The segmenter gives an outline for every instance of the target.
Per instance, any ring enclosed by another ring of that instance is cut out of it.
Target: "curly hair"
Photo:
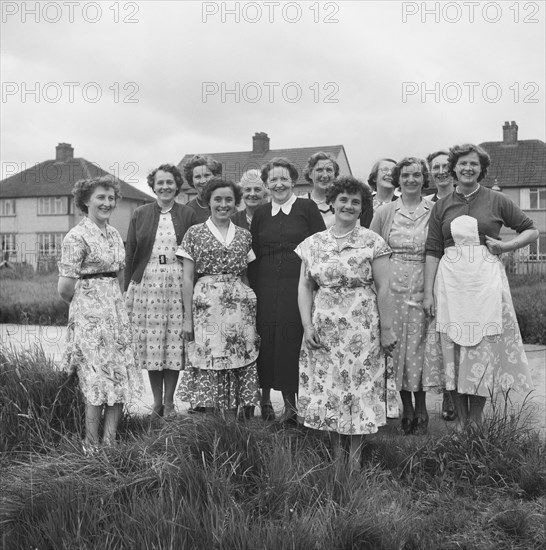
[[[491,161],[489,154],[480,146],[472,144],[463,144],[461,145],[456,145],[450,148],[448,158],[448,173],[457,181],[457,177],[455,171],[455,167],[460,157],[467,155],[474,152],[478,155],[480,163],[481,171],[477,181],[479,182],[484,179],[487,174]]]
[[[368,177],[367,182],[370,188],[375,191],[377,187],[377,177],[379,169],[381,162],[390,162],[396,164],[396,160],[389,158],[381,158],[374,164]]]
[[[334,169],[334,177],[337,177],[339,174],[339,165],[332,155],[329,154],[322,151],[319,151],[310,156],[307,162],[307,164],[303,171],[303,175],[304,179],[310,183],[312,183],[311,173],[318,162],[322,160],[326,160],[330,161],[333,165]]]
[[[207,183],[205,188],[203,192],[203,199],[207,205],[209,205],[212,194],[215,190],[222,188],[231,188],[233,192],[235,201],[235,206],[239,206],[242,197],[242,193],[240,187],[232,181],[218,177],[212,177]]]
[[[180,191],[183,184],[183,180],[182,175],[180,171],[175,165],[169,164],[163,164],[148,174],[147,178],[147,182],[149,186],[153,191],[155,183],[155,176],[158,171],[162,171],[171,173],[175,181],[177,189],[175,196],[179,194]]]
[[[205,165],[211,172],[215,176],[222,176],[222,164],[211,157],[198,155],[195,155],[184,164],[183,169],[184,177],[190,186],[194,188],[193,177],[193,172],[196,167]]]
[[[405,157],[394,166],[392,173],[392,182],[395,187],[399,187],[399,181],[402,168],[409,166],[414,165],[414,164],[420,166],[420,170],[423,177],[423,188],[428,188],[430,181],[430,175],[427,163],[424,159],[413,157]]]
[[[352,176],[343,175],[337,177],[326,191],[326,200],[328,204],[332,204],[341,193],[354,194],[360,194],[362,203],[362,209],[372,208],[373,199],[370,187],[364,182]]]
[[[75,204],[80,210],[86,214],[88,213],[88,208],[86,204],[97,187],[101,186],[108,189],[111,188],[114,190],[116,202],[121,199],[120,186],[119,181],[112,176],[108,175],[87,179],[83,179],[76,182],[72,190]]]
[[[426,160],[429,166],[430,167],[431,167],[432,161],[437,157],[441,155],[449,156],[449,151],[447,150],[439,150],[429,154],[426,158]]]
[[[287,159],[283,157],[276,157],[265,163],[261,168],[261,178],[264,183],[266,183],[270,172],[273,168],[278,167],[284,168],[288,170],[291,179],[294,184],[299,177],[299,173],[296,167],[292,162]]]

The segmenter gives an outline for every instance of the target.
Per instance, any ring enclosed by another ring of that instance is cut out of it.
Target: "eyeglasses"
[[[392,168],[388,167],[383,167],[379,169],[380,172],[385,173],[392,172]]]

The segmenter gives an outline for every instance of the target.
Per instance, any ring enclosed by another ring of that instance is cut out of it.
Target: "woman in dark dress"
[[[271,403],[270,392],[272,388],[283,393],[285,412],[282,421],[296,423],[296,396],[298,389],[298,364],[303,332],[297,301],[298,285],[301,261],[294,251],[297,245],[312,234],[325,230],[325,224],[316,204],[311,200],[294,196],[293,189],[299,175],[295,166],[285,158],[274,158],[262,167],[261,178],[267,185],[273,202],[258,207],[252,219],[251,228],[253,247],[257,260],[249,266],[249,278],[258,298],[257,319],[257,328],[262,340],[257,364],[262,395],[261,406],[263,420],[273,420],[275,416]]]
[[[189,185],[195,189],[197,193],[194,199],[188,202],[187,206],[191,208],[195,211],[196,217],[195,223],[204,223],[210,216],[211,212],[208,204],[205,202],[203,194],[207,183],[213,176],[222,176],[222,164],[210,157],[197,155],[194,155],[183,167],[184,176]]]

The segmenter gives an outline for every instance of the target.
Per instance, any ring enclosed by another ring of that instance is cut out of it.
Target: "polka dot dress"
[[[398,343],[393,355],[397,391],[404,390],[414,392],[422,390],[422,378],[424,358],[426,329],[426,320],[422,306],[424,294],[424,256],[430,210],[423,207],[423,201],[411,215],[403,205],[396,212],[387,242],[393,251],[391,258],[391,289],[394,305],[394,314],[393,327]]]

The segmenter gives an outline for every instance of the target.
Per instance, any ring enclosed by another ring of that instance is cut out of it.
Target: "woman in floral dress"
[[[126,304],[134,327],[141,369],[147,369],[154,401],[152,412],[152,419],[162,418],[171,420],[175,415],[174,395],[180,372],[184,367],[184,342],[180,336],[184,314],[182,298],[183,275],[182,262],[178,260],[175,254],[188,228],[197,222],[194,210],[175,201],[183,183],[182,175],[175,165],[165,164],[150,172],[147,179],[148,184],[157,197],[156,201],[137,208],[132,216],[127,235],[125,276]]]
[[[448,170],[456,182],[455,191],[436,202],[431,215],[429,232],[426,244],[425,292],[423,309],[430,318],[434,317],[426,348],[424,382],[426,389],[446,389],[453,392],[457,415],[458,429],[463,429],[466,423],[481,425],[486,398],[510,390],[529,392],[533,386],[504,268],[499,257],[500,253],[516,250],[536,241],[539,234],[532,220],[503,194],[481,186],[479,182],[486,176],[490,161],[489,155],[479,145],[466,144],[449,149]],[[519,234],[510,240],[500,240],[499,234],[503,224]]]
[[[87,216],[64,237],[59,269],[58,291],[61,297],[70,304],[66,346],[62,361],[67,370],[77,373],[80,387],[86,403],[86,433],[84,441],[84,450],[93,451],[99,443],[99,427],[103,405],[105,409],[103,441],[107,446],[114,443],[123,404],[139,394],[142,388],[142,378],[133,347],[131,326],[122,296],[118,275],[124,266],[125,256],[122,238],[117,230],[107,223],[119,197],[119,183],[107,176],[78,181],[73,188],[75,203]]]
[[[182,375],[178,394],[183,401],[190,402],[192,407],[211,407],[222,412],[254,406],[259,402],[259,389],[256,369],[259,341],[255,328],[256,310],[256,296],[248,284],[246,273],[247,264],[254,259],[249,231],[234,225],[230,218],[241,199],[240,189],[233,182],[213,177],[204,189],[203,198],[210,207],[211,217],[204,223],[196,225],[188,230],[177,253],[184,261],[184,280],[183,293],[185,309],[193,314],[185,316],[182,328],[187,348],[187,366]]]
[[[328,201],[334,207],[335,223],[331,228],[308,237],[294,250],[302,260],[298,291],[298,303],[304,330],[304,339],[300,354],[298,413],[305,426],[335,433],[334,451],[337,456],[341,445],[341,437],[349,439],[351,465],[358,468],[363,435],[377,432],[378,428],[386,423],[386,396],[384,354],[390,355],[396,344],[392,329],[392,307],[389,297],[389,261],[390,249],[379,235],[361,226],[358,222],[363,205],[371,205],[371,191],[363,183],[349,176],[339,176],[328,191]]]

